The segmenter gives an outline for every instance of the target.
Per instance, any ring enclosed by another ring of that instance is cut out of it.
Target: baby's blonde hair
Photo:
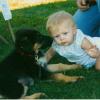
[[[60,23],[66,22],[67,24],[75,25],[74,21],[73,20],[72,15],[64,11],[60,11],[58,12],[57,12],[49,16],[47,21],[46,28],[49,33],[52,33],[53,30],[57,31],[57,29],[59,26],[60,25],[62,24]],[[70,23],[68,23],[67,22],[69,19],[70,21]]]

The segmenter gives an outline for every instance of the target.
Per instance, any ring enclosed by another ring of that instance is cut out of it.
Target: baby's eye
[[[62,34],[66,35],[68,33],[66,32]]]
[[[59,38],[59,35],[58,35],[56,36],[55,37],[55,38]]]

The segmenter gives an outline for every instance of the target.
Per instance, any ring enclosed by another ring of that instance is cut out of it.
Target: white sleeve
[[[77,43],[80,47],[81,46],[83,39],[86,37],[83,32],[79,29],[77,29],[76,38],[76,45]]]

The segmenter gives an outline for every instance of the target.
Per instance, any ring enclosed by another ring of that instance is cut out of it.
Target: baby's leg
[[[85,78],[82,76],[68,76],[61,73],[57,73],[52,75],[51,74],[51,78],[57,81],[62,81],[67,83],[72,82],[77,82],[75,81]]]
[[[51,72],[60,72],[73,69],[77,69],[81,68],[81,65],[75,64],[70,65],[66,64],[58,63],[60,64],[50,64],[47,66],[47,70]]]

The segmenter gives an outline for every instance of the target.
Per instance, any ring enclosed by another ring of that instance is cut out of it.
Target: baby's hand
[[[40,57],[42,58],[39,58],[37,62],[40,66],[45,67],[47,65],[47,61],[45,57]]]
[[[86,50],[89,55],[94,58],[98,58],[96,57],[100,56],[100,52],[98,48],[96,46],[92,46],[92,47],[87,50]]]

